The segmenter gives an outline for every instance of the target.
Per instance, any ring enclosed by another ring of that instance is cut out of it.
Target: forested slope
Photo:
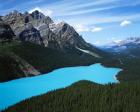
[[[65,89],[58,90],[51,92],[47,93],[47,94],[32,98],[28,100],[26,100],[10,108],[3,112],[140,112],[140,82],[133,82],[117,84],[100,85],[96,84],[86,81],[81,81],[77,83],[76,83],[69,87]]]

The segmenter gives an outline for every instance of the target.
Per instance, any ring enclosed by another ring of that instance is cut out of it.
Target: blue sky
[[[74,27],[85,40],[93,44],[100,45],[102,45],[108,43],[112,41],[116,41],[130,37],[140,37],[140,0],[73,0],[75,1],[69,0],[0,0],[0,15],[4,15],[13,10],[18,10],[22,12],[28,11],[31,12],[36,9],[40,10],[42,12],[46,15],[48,15],[53,18],[54,21],[57,22],[64,21],[68,23]]]

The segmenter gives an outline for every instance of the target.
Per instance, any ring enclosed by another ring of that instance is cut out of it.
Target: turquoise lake
[[[101,84],[113,83],[117,83],[119,81],[117,81],[115,76],[122,70],[118,68],[109,68],[105,67],[98,63],[99,64],[95,64],[88,66],[72,67],[68,67],[55,70],[47,74],[36,76],[34,77],[24,78],[13,80],[8,82],[0,83],[0,110],[2,110],[19,102],[25,99],[42,94],[46,93],[50,91],[69,86],[74,83],[81,80],[87,80]]]

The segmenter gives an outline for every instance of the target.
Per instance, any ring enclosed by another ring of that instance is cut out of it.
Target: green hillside
[[[109,59],[106,59],[102,61],[103,65],[110,67],[117,67],[122,69],[122,70],[117,76],[118,80],[122,82],[131,81],[139,81],[140,79],[140,57],[134,58],[127,57],[126,55],[116,55],[118,56],[114,55],[116,56],[109,57]]]
[[[86,54],[80,53],[82,52],[64,53],[60,51],[56,50],[55,50],[38,45],[29,43],[23,43],[16,41],[15,41],[8,43],[3,43],[5,44],[0,43],[0,70],[1,68],[0,75],[0,82],[7,81],[18,78],[23,77],[25,77],[25,75],[19,67],[19,65],[20,63],[16,61],[16,59],[15,55],[19,56],[20,58],[25,60],[26,62],[30,64],[39,71],[43,74],[43,73],[47,73],[55,69],[65,67],[71,66],[88,65],[98,62],[98,59]],[[31,76],[32,76],[32,74],[28,75]],[[7,75],[11,74],[10,75],[10,76]]]
[[[67,88],[54,91],[47,93],[43,95],[31,98],[24,101],[20,103],[5,110],[5,112],[63,112],[140,112],[140,102],[139,104],[140,98],[140,73],[139,69],[140,63],[140,58],[133,58],[129,59],[124,56],[111,56],[100,59],[94,58],[93,57],[79,52],[67,54],[59,51],[46,48],[42,47],[38,45],[27,43],[21,43],[17,42],[8,43],[0,46],[0,58],[1,63],[0,65],[2,69],[0,72],[1,81],[10,80],[17,78],[24,77],[24,73],[20,69],[18,64],[15,60],[12,55],[15,54],[19,56],[26,61],[32,65],[42,73],[46,73],[58,68],[69,66],[89,65],[100,61],[103,65],[111,67],[118,67],[123,69],[123,71],[119,73],[117,77],[121,83],[119,84],[113,84],[101,85],[85,81],[78,82]],[[7,70],[7,66],[10,68]],[[10,75],[4,75],[10,73]],[[119,60],[121,60],[121,64]]]

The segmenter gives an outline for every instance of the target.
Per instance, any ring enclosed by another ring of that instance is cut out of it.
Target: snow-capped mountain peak
[[[130,37],[132,38],[128,38],[124,40],[120,40],[112,42],[114,43],[114,45],[120,46],[128,44],[140,44],[140,38],[136,37],[138,38],[134,38]],[[113,44],[112,43],[112,45],[113,45]]]
[[[115,53],[124,54],[128,56],[130,56],[134,55],[135,57],[140,56],[140,38],[128,38],[128,39],[116,41],[114,41],[111,43],[103,47],[102,48],[106,51]]]

